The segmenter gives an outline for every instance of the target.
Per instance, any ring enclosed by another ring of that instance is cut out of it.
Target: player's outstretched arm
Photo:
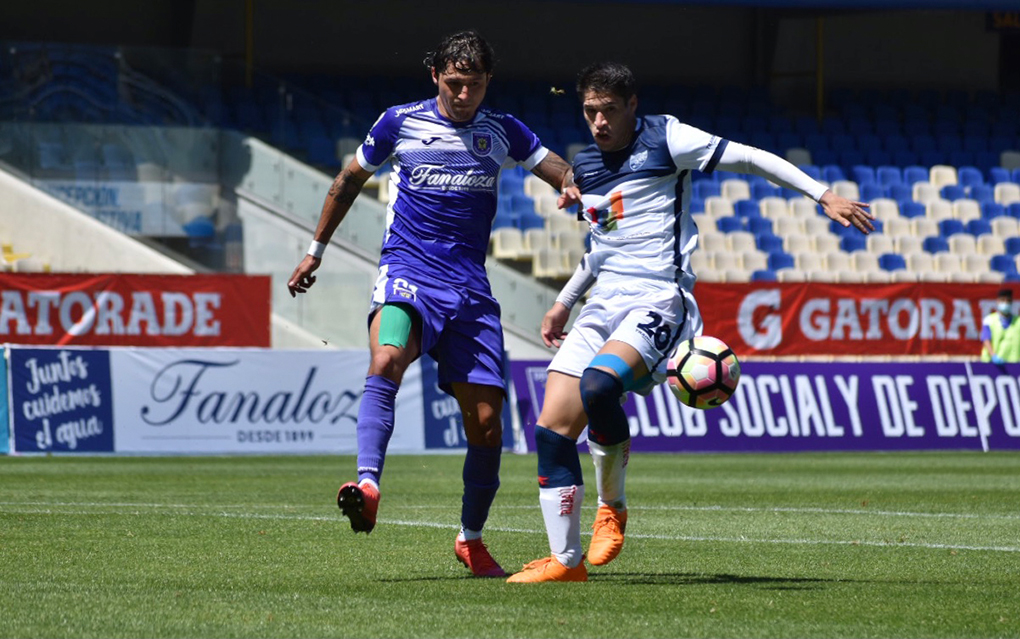
[[[321,248],[326,245],[361,191],[365,183],[372,174],[362,167],[354,158],[336,177],[326,196],[315,233],[312,246],[296,268],[288,281],[288,289],[293,298],[298,293],[305,293],[315,282],[316,278],[311,274],[321,265]]]
[[[562,158],[551,150],[542,161],[532,169],[533,173],[559,191],[560,195],[557,202],[559,208],[563,209],[580,203],[581,195],[578,187],[574,184],[572,167]]]
[[[821,204],[826,215],[846,227],[851,225],[866,234],[875,229],[871,222],[873,217],[868,210],[868,204],[849,200],[837,195],[786,160],[769,152],[739,143],[729,142],[724,150],[716,168],[741,173],[758,175],[780,185],[797,191]]]
[[[577,301],[594,283],[596,279],[591,269],[588,258],[584,256],[573,274],[557,296],[556,300],[544,317],[541,327],[541,335],[546,347],[559,347],[562,339],[567,335],[565,329],[572,308]]]

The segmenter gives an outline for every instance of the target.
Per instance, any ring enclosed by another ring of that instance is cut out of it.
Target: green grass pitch
[[[379,524],[371,536],[353,534],[335,506],[335,489],[354,472],[352,457],[242,457],[130,458],[0,457],[0,637],[1020,637],[1020,454],[948,453],[736,455],[633,455],[628,471],[630,518],[624,553],[609,566],[590,569],[589,583],[524,585],[470,578],[451,552],[459,516],[461,455],[391,456],[387,462]],[[510,571],[549,552],[538,507],[534,456],[504,455],[501,486],[485,537],[494,556]],[[590,483],[582,521],[589,527],[594,515],[595,487]],[[587,478],[594,481],[589,460],[582,456]]]

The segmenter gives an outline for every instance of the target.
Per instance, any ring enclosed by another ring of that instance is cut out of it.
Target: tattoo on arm
[[[364,184],[364,180],[361,180],[346,168],[344,168],[334,181],[329,189],[328,194],[337,204],[348,207],[352,204],[360,192]]]
[[[559,156],[550,152],[547,156],[538,166],[541,170],[540,177],[553,186],[558,190],[564,189],[566,179],[569,173],[571,180],[566,185],[572,184],[572,169],[570,165]]]

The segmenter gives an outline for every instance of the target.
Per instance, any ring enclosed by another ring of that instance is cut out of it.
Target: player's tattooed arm
[[[559,208],[566,208],[580,202],[580,190],[574,182],[572,167],[563,158],[550,151],[545,158],[531,171],[540,178],[561,192],[558,201]]]
[[[355,159],[337,175],[330,188],[325,199],[315,234],[315,239],[320,242],[327,243],[338,226],[344,218],[372,173],[362,168]]]

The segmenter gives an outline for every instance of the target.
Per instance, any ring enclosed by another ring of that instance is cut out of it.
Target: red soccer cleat
[[[361,485],[354,482],[348,482],[340,487],[337,497],[337,503],[344,516],[350,520],[351,527],[354,532],[361,532],[370,533],[375,526],[380,496],[379,490],[367,482]]]
[[[455,553],[458,560],[471,570],[476,577],[505,577],[506,573],[502,568],[491,556],[482,540],[478,539],[462,541],[458,538],[455,542]]]

